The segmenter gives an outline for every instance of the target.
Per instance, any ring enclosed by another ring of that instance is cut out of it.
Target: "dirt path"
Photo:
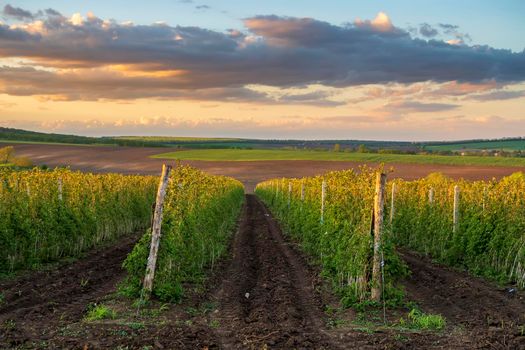
[[[511,293],[505,288],[498,288],[486,281],[432,262],[427,258],[404,251],[401,255],[407,263],[412,273],[410,277],[404,282],[409,298],[418,302],[426,312],[442,314],[450,325],[465,330],[464,346],[471,348],[502,349],[525,349],[525,295],[522,291]]]
[[[311,276],[304,264],[291,248],[284,242],[280,229],[261,202],[253,195],[248,195],[242,222],[233,247],[233,258],[222,282],[212,298],[219,306],[216,313],[212,313],[210,317],[218,326],[217,332],[222,346],[227,349],[260,349],[267,345],[273,349],[309,348],[326,349],[334,349],[339,348],[323,333],[324,319],[322,307],[313,290],[314,284]]]

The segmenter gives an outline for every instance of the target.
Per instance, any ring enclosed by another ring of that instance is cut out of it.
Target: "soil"
[[[0,289],[5,299],[0,305],[0,323],[3,327],[7,339],[0,338],[0,347],[19,344],[41,337],[39,333],[43,328],[52,328],[62,323],[76,320],[83,317],[89,305],[96,302],[115,290],[116,285],[124,275],[121,264],[136,242],[139,235],[135,234],[128,237],[121,239],[117,245],[90,253],[88,256],[73,263],[51,271],[39,271],[11,280],[0,282]]]
[[[5,302],[0,306],[0,348],[5,349],[454,349],[463,348],[486,349],[525,349],[524,325],[525,305],[522,292],[512,293],[464,273],[441,266],[408,251],[402,255],[413,273],[404,283],[409,300],[415,300],[423,311],[442,314],[447,320],[447,329],[441,332],[402,330],[394,324],[383,326],[381,320],[373,324],[360,323],[357,311],[341,309],[327,283],[320,278],[318,268],[310,266],[295,244],[287,240],[269,211],[256,196],[247,195],[237,231],[232,240],[229,254],[210,274],[204,285],[188,286],[185,300],[179,305],[166,305],[153,301],[150,305],[140,308],[133,301],[115,294],[117,284],[125,275],[120,265],[138,237],[133,236],[119,241],[115,246],[94,252],[83,259],[49,272],[37,272],[0,283]],[[102,303],[117,311],[118,317],[112,320],[88,321],[84,320],[88,307],[94,303]],[[395,320],[409,310],[388,310],[389,319]],[[366,310],[369,315],[376,315],[378,310]],[[330,314],[327,309],[338,310]]]
[[[473,277],[465,272],[459,271],[434,263],[428,258],[405,251],[401,253],[411,272],[410,277],[403,283],[410,298],[422,305],[427,312],[443,315],[451,325],[464,329],[469,333],[464,346],[471,348],[504,349],[525,349],[525,296],[523,292],[518,293],[513,287],[502,288],[481,279]]]
[[[165,160],[148,158],[153,155],[173,151],[173,148],[134,148],[124,147],[19,144],[13,144],[18,155],[28,157],[37,165],[46,165],[50,167],[63,166],[69,166],[73,169],[78,170],[96,172],[112,172],[132,174],[159,174],[163,163],[170,162]],[[333,170],[355,169],[364,164],[359,162],[341,161],[245,161],[239,162],[217,161],[183,161],[182,164],[188,164],[213,174],[229,176],[236,178],[243,182],[248,192],[251,192],[256,184],[267,179],[278,177],[293,177],[314,176]],[[453,178],[463,178],[473,180],[500,178],[518,171],[524,171],[524,167],[470,166],[436,165],[430,164],[403,164],[389,163],[388,167],[393,166],[395,170],[390,176],[409,180],[423,177],[433,172],[440,172]],[[375,166],[374,162],[368,165]],[[8,144],[0,144],[1,147]]]
[[[222,347],[228,349],[261,349],[265,345],[271,348],[290,349],[300,347],[304,348],[335,349],[339,347],[323,332],[325,321],[322,303],[314,291],[315,279],[295,251],[285,242],[278,226],[262,203],[254,195],[248,195],[238,235],[235,240],[233,248],[233,259],[222,282],[212,298],[219,306],[216,313],[212,313],[211,319],[221,326],[216,332]]]

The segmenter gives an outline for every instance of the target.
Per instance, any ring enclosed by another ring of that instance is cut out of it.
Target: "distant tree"
[[[360,144],[358,147],[357,152],[360,153],[367,153],[368,151],[367,147],[364,144]]]
[[[14,147],[12,146],[6,146],[8,147],[0,148],[0,162],[3,162],[1,163],[6,164],[10,162],[14,157]]]
[[[341,147],[339,143],[335,143],[337,144],[334,144],[333,149],[334,152],[339,152],[341,151]]]

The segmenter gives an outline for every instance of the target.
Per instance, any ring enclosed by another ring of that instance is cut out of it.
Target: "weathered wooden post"
[[[458,185],[455,185],[454,190],[454,194],[453,215],[453,232],[456,233],[458,229],[459,221],[459,208],[460,194],[460,190]]]
[[[322,225],[324,222],[324,209],[325,205],[326,189],[326,182],[324,179],[322,183],[321,196],[321,214],[320,221]]]
[[[383,262],[382,259],[382,236],[383,226],[384,204],[386,181],[386,174],[382,173],[377,173],[374,205],[374,236],[372,276],[372,284],[371,297],[372,301],[380,301],[382,288],[381,270]]]
[[[289,181],[288,186],[288,207],[290,210],[291,203],[292,189],[292,185],[291,181]]]
[[[428,198],[429,200],[429,204],[432,205],[434,201],[434,189],[431,187],[429,190]]]
[[[392,183],[391,200],[390,218],[390,224],[392,224],[394,216],[395,208],[395,200],[396,182]]]
[[[487,190],[487,186],[485,185],[483,190],[482,207],[482,212],[484,215],[485,211],[486,204],[485,201],[486,203]]]
[[[58,200],[61,201],[63,200],[63,181],[61,177],[57,179],[58,183]]]
[[[169,180],[169,176],[171,171],[171,166],[163,164],[163,166],[157,194],[154,215],[152,229],[152,234],[150,250],[143,286],[145,293],[144,297],[148,298],[152,290],[157,258],[161,235],[161,231],[163,212],[163,206]]]
[[[305,193],[304,178],[301,182],[301,201],[304,201],[305,197]]]

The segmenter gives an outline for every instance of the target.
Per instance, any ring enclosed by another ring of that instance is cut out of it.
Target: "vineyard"
[[[206,268],[213,268],[214,264],[225,252],[238,216],[241,205],[244,199],[244,189],[241,183],[231,178],[209,175],[198,170],[187,166],[180,166],[170,175],[168,189],[164,206],[164,219],[162,223],[162,241],[157,262],[158,266],[152,293],[163,301],[179,301],[183,294],[183,283],[198,282],[205,276]],[[148,230],[123,264],[128,272],[128,277],[123,287],[128,295],[139,296],[141,291],[151,239],[151,230]]]
[[[0,273],[7,274],[20,269],[29,269],[67,257],[74,257],[103,243],[146,227],[149,223],[156,184],[155,177],[129,176],[114,174],[96,175],[61,169],[47,171],[36,169],[27,171],[14,171],[5,169],[0,172],[0,249],[3,253],[0,257]]]
[[[502,283],[514,283],[522,289],[525,285],[525,185],[524,173],[517,173],[498,181],[456,181],[437,174],[415,181],[394,180],[389,182],[383,191],[388,193],[385,205],[385,219],[381,258],[384,263],[385,298],[392,300],[399,296],[394,287],[396,280],[406,275],[406,269],[395,252],[394,245],[403,246],[422,253],[449,265],[467,269],[473,273],[494,279]],[[269,180],[258,185],[256,192],[269,206],[279,218],[285,229],[322,266],[324,275],[329,276],[347,304],[368,299],[370,293],[373,248],[372,222],[374,195],[374,177],[378,170],[363,167],[359,172],[349,171],[333,172],[312,178],[290,179],[285,178]]]
[[[151,176],[99,175],[63,170],[1,170],[0,215],[1,273],[10,277],[0,282],[0,347],[10,349],[85,348],[272,349],[308,348],[323,349],[378,348],[517,348],[524,344],[525,307],[521,294],[525,284],[525,176],[520,172],[496,181],[453,180],[437,173],[415,181],[388,180],[382,167],[329,172],[321,176],[273,179],[257,184],[255,194],[245,194],[242,183],[232,178],[211,175],[180,163],[175,169],[164,165],[160,180]],[[479,275],[511,288],[507,291],[471,275]]]
[[[525,288],[525,173],[516,173],[497,181],[455,181],[436,174],[420,180],[407,182],[400,180],[393,181],[390,186],[394,185],[394,211],[392,227],[392,238],[398,244],[423,253],[449,265],[467,269],[475,274],[494,279],[502,283],[514,283],[521,288]],[[454,210],[454,197],[456,197],[456,210]]]

